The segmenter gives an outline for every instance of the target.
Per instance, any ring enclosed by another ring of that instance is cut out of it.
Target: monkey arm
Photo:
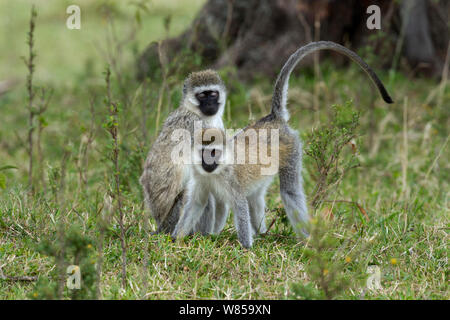
[[[185,236],[189,234],[202,215],[207,205],[208,201],[209,192],[204,192],[195,185],[195,183],[190,183],[187,188],[185,194],[187,198],[186,203],[181,213],[180,218],[172,234],[172,236],[176,238],[180,238]]]

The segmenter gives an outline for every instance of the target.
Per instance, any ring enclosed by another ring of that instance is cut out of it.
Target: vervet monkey
[[[302,144],[297,132],[288,126],[289,114],[287,109],[288,83],[291,72],[300,60],[307,55],[318,50],[329,49],[337,51],[349,57],[360,65],[373,81],[384,99],[388,104],[393,102],[382,83],[374,72],[357,54],[342,46],[332,42],[319,41],[311,43],[302,47],[292,54],[283,67],[276,81],[272,101],[272,108],[271,113],[246,128],[224,143],[220,143],[221,127],[208,134],[214,137],[214,143],[203,145],[194,151],[194,155],[201,159],[194,163],[186,193],[187,199],[183,212],[173,233],[174,237],[181,237],[187,234],[192,226],[196,224],[207,203],[208,196],[211,192],[217,200],[221,200],[230,205],[233,210],[239,240],[243,247],[248,248],[252,246],[254,233],[267,231],[264,221],[265,213],[265,207],[264,196],[275,174],[279,173],[281,197],[289,220],[298,235],[308,236],[307,232],[301,225],[306,226],[309,219],[301,172],[302,168]],[[266,151],[271,150],[271,156],[278,166],[275,171],[266,170],[270,167],[259,158],[254,164],[248,163],[241,164],[235,161],[234,155],[239,156],[239,143],[245,147],[245,159],[257,153],[261,156],[260,150]],[[227,145],[237,146],[236,155]],[[258,139],[245,139],[255,133]],[[277,133],[275,137],[268,132]],[[203,142],[209,138],[203,137]],[[204,134],[211,130],[207,129]]]
[[[157,233],[163,232],[168,233],[172,232],[178,220],[180,210],[183,205],[183,194],[188,176],[188,171],[190,167],[181,163],[174,163],[171,155],[174,149],[179,147],[180,141],[172,138],[175,130],[186,130],[190,135],[190,141],[184,141],[192,144],[194,137],[194,124],[197,120],[202,122],[203,127],[224,128],[222,118],[226,100],[226,89],[222,80],[215,70],[206,70],[190,74],[184,81],[183,94],[179,108],[172,112],[165,121],[159,134],[148,154],[140,180],[143,189],[146,204],[157,223]],[[205,210],[204,219],[198,223],[198,231],[205,233],[211,233],[214,228],[215,209],[224,210],[220,204],[216,204],[213,198],[209,197],[208,205]],[[195,230],[193,225],[189,232]]]

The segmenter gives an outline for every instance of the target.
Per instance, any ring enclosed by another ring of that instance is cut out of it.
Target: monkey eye
[[[216,91],[212,91],[210,94],[211,97],[216,98],[218,97],[219,93]]]
[[[206,94],[203,92],[200,93],[195,96],[199,99],[203,99],[206,98]]]

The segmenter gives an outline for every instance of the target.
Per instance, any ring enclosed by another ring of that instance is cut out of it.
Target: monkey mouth
[[[219,165],[219,162],[222,156],[222,150],[214,148],[203,148],[201,151],[202,166],[203,170],[209,173],[214,172]]]
[[[215,163],[209,164],[207,164],[203,159],[202,161],[202,167],[206,172],[210,173],[214,171],[218,166],[218,164],[214,162]]]
[[[219,108],[219,106],[218,104],[214,104],[212,105],[207,105],[200,108],[201,112],[205,115],[210,116],[214,115],[218,112]]]

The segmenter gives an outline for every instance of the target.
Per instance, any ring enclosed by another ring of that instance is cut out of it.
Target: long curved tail
[[[272,114],[276,117],[287,121],[289,118],[289,114],[286,107],[288,91],[288,84],[291,73],[297,64],[307,55],[313,52],[326,49],[336,51],[345,55],[357,63],[368,75],[377,87],[384,101],[388,103],[393,103],[393,101],[389,95],[383,84],[374,71],[354,52],[339,44],[328,41],[320,41],[316,42],[312,42],[300,48],[293,54],[289,58],[283,67],[276,81],[272,101]]]

